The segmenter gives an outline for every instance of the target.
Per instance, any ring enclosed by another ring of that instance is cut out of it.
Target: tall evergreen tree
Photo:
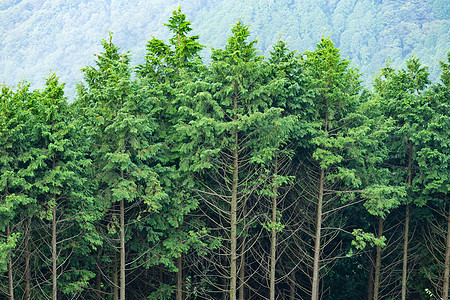
[[[7,279],[3,281],[8,283],[5,291],[1,286],[1,291],[9,299],[14,299],[16,288],[20,283],[14,280],[19,277],[13,273],[17,271],[13,267],[14,256],[17,262],[20,249],[15,248],[22,240],[21,235],[25,234],[28,239],[27,233],[22,230],[21,225],[27,214],[26,206],[34,201],[27,195],[30,188],[29,177],[33,175],[32,160],[31,141],[33,120],[31,112],[35,95],[29,91],[29,85],[24,83],[19,85],[16,90],[3,85],[0,96],[0,202],[1,221],[0,226],[1,237],[0,246],[0,262],[1,272],[7,269]],[[29,284],[29,268],[24,275]]]
[[[50,267],[52,299],[57,299],[60,294],[59,288],[62,288],[61,293],[67,294],[76,293],[86,287],[93,273],[88,270],[72,269],[73,274],[67,274],[65,264],[71,261],[73,254],[79,251],[74,245],[82,242],[84,235],[76,234],[87,229],[86,224],[92,221],[92,198],[88,197],[84,190],[86,181],[83,170],[89,163],[81,149],[77,148],[75,136],[76,129],[71,120],[71,115],[68,104],[63,92],[64,84],[60,84],[57,76],[53,74],[47,79],[45,88],[36,100],[36,104],[33,108],[35,119],[34,129],[36,134],[33,146],[37,154],[34,159],[39,162],[39,167],[34,170],[33,187],[30,194],[37,200],[39,218],[44,222],[43,230],[47,233],[44,237],[45,244],[50,250],[43,253],[49,253]],[[45,260],[44,265],[49,264]]]
[[[154,158],[158,151],[159,145],[152,142],[152,138],[156,125],[152,118],[156,104],[153,97],[143,97],[148,95],[142,90],[142,86],[135,83],[131,78],[131,69],[128,55],[119,53],[119,48],[113,45],[111,33],[109,40],[102,43],[105,52],[97,55],[96,67],[87,67],[83,69],[85,76],[86,86],[80,86],[79,105],[89,123],[87,125],[92,143],[92,151],[91,155],[95,166],[95,174],[98,185],[96,197],[103,207],[105,213],[109,214],[109,231],[111,235],[110,243],[120,253],[120,281],[119,286],[120,300],[124,300],[126,296],[126,271],[131,258],[127,258],[127,253],[136,253],[127,251],[127,245],[133,234],[131,224],[160,208],[160,200],[166,196],[161,188],[158,177],[153,168],[155,165]]]
[[[441,83],[434,85],[425,95],[425,99],[428,110],[427,117],[418,134],[420,141],[417,152],[417,159],[418,165],[422,171],[418,176],[417,182],[420,190],[424,193],[424,197],[432,203],[430,206],[435,208],[437,218],[444,217],[443,220],[436,225],[432,226],[427,234],[438,231],[437,240],[432,240],[428,246],[422,245],[423,248],[430,249],[429,251],[423,251],[427,254],[431,252],[431,257],[435,258],[433,263],[428,261],[422,264],[426,274],[431,280],[436,288],[437,294],[443,299],[448,299],[449,295],[450,273],[450,210],[449,206],[450,180],[450,154],[449,147],[450,137],[448,129],[450,124],[450,52],[446,61],[440,62],[442,71],[441,78]],[[436,273],[433,270],[437,263]]]
[[[416,197],[414,194],[414,185],[415,179],[420,172],[417,163],[417,148],[421,141],[417,134],[421,131],[422,124],[424,124],[426,115],[429,109],[427,102],[422,95],[429,83],[427,68],[422,66],[417,58],[412,58],[406,62],[407,68],[397,71],[388,66],[382,70],[381,76],[376,79],[374,83],[375,91],[380,95],[382,103],[382,110],[386,116],[392,118],[395,128],[392,134],[390,143],[391,149],[391,153],[388,163],[392,166],[396,166],[390,170],[394,176],[396,185],[404,185],[408,192],[405,207],[404,239],[402,265],[401,299],[406,299],[407,295],[408,255],[408,250],[410,235],[409,225],[411,216],[410,211],[411,205]]]
[[[233,35],[229,37],[224,49],[213,49],[211,66],[201,74],[201,78],[185,84],[186,106],[182,108],[186,115],[187,122],[177,127],[185,144],[180,150],[182,154],[181,166],[195,175],[197,187],[212,225],[211,231],[218,232],[221,245],[214,256],[208,257],[219,271],[214,278],[223,277],[221,281],[209,280],[211,284],[224,293],[231,299],[236,299],[238,290],[240,299],[245,299],[245,288],[248,278],[245,272],[247,265],[245,253],[250,253],[253,238],[260,234],[247,234],[251,225],[256,221],[257,191],[266,178],[261,165],[274,158],[276,144],[263,142],[270,140],[271,128],[280,120],[282,110],[271,106],[273,102],[271,95],[279,89],[282,81],[269,80],[269,67],[256,52],[255,41],[248,42],[249,33],[248,26],[238,22],[232,29]]]
[[[137,70],[138,78],[143,86],[152,88],[158,100],[158,113],[155,117],[155,122],[159,125],[154,137],[161,145],[161,181],[162,187],[168,197],[163,200],[161,214],[161,218],[154,229],[159,235],[158,239],[151,243],[156,243],[156,250],[162,258],[153,260],[151,264],[157,264],[164,260],[169,270],[173,270],[172,264],[168,262],[170,258],[175,258],[177,271],[176,280],[176,300],[184,299],[186,295],[185,286],[184,256],[194,245],[195,235],[188,233],[198,231],[185,221],[186,215],[197,207],[198,201],[195,197],[191,197],[186,187],[181,184],[187,176],[186,172],[182,172],[179,167],[180,156],[177,149],[181,143],[176,139],[175,128],[180,121],[182,117],[178,110],[181,104],[178,94],[181,89],[184,78],[189,77],[196,78],[198,69],[203,67],[199,53],[203,47],[198,41],[199,35],[187,36],[192,31],[191,22],[189,22],[179,6],[173,13],[166,26],[172,34],[168,44],[153,37],[147,44],[147,52],[144,64],[138,66]]]
[[[314,224],[313,241],[311,257],[311,299],[315,300],[319,299],[320,281],[320,271],[323,267],[322,263],[324,259],[324,248],[329,242],[324,243],[324,221],[331,216],[329,212],[336,211],[339,204],[340,193],[348,194],[347,201],[352,198],[353,190],[360,188],[361,180],[356,172],[355,166],[353,162],[360,154],[356,145],[358,141],[352,130],[357,119],[356,112],[359,106],[359,92],[361,88],[357,70],[350,67],[350,62],[340,57],[339,51],[328,38],[322,38],[315,51],[307,52],[304,61],[307,74],[311,80],[308,88],[312,90],[309,96],[313,102],[315,114],[310,126],[310,142],[309,151],[304,159],[306,170],[302,179],[304,188],[308,189],[306,202],[314,203],[315,218],[313,216]]]

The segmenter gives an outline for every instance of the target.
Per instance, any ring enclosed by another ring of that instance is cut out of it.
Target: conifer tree
[[[96,197],[101,203],[104,212],[109,214],[109,223],[108,228],[111,238],[110,243],[120,253],[119,299],[124,300],[126,296],[126,271],[130,263],[127,258],[127,245],[133,234],[130,224],[146,218],[151,213],[160,208],[160,200],[166,196],[161,188],[157,173],[153,170],[157,164],[154,160],[159,148],[159,144],[152,141],[153,133],[156,128],[153,118],[156,107],[155,98],[149,96],[144,87],[132,81],[129,55],[119,53],[119,48],[113,45],[111,33],[109,40],[102,43],[104,52],[97,56],[96,67],[87,67],[83,69],[85,76],[86,86],[80,86],[79,104],[80,110],[88,120],[87,126],[92,144],[92,151],[91,156],[93,160],[97,185]],[[114,242],[119,239],[119,243]]]
[[[347,201],[351,201],[354,191],[361,187],[361,179],[357,174],[354,162],[360,154],[356,146],[358,141],[352,129],[356,124],[358,117],[356,113],[359,106],[360,76],[357,71],[349,66],[350,62],[340,57],[339,51],[328,38],[322,38],[315,51],[306,52],[304,62],[307,74],[310,80],[309,87],[312,92],[308,95],[313,103],[314,115],[310,128],[309,152],[304,159],[303,186],[308,190],[306,202],[314,203],[314,214],[313,237],[311,269],[311,299],[316,300],[320,298],[320,271],[323,267],[322,262],[324,258],[324,248],[330,241],[324,242],[324,232],[323,225],[331,216],[330,212],[337,211],[340,203],[339,199],[342,192]]]
[[[153,223],[158,225],[153,227],[160,237],[152,241],[155,245],[154,253],[158,252],[159,259],[152,260],[151,265],[164,261],[169,270],[173,270],[174,266],[169,262],[171,258],[175,258],[177,271],[176,276],[176,299],[182,300],[186,295],[185,282],[184,258],[188,250],[193,250],[196,238],[188,231],[198,231],[186,221],[186,215],[197,207],[198,202],[196,198],[190,196],[188,190],[181,184],[188,174],[180,170],[179,165],[180,158],[177,149],[181,143],[176,139],[175,128],[182,117],[178,111],[180,104],[179,91],[182,87],[183,80],[187,77],[196,78],[198,69],[203,67],[199,53],[203,47],[198,41],[199,35],[187,36],[192,31],[191,22],[189,22],[179,6],[173,13],[166,26],[172,34],[168,44],[153,37],[147,44],[147,51],[144,64],[138,66],[137,73],[140,82],[143,86],[152,88],[158,100],[158,114],[154,116],[159,129],[153,138],[161,144],[160,170],[162,187],[168,196],[163,200],[161,214],[162,219]]]
[[[178,126],[179,137],[186,142],[180,149],[181,155],[181,167],[194,175],[194,185],[203,201],[205,211],[212,225],[211,230],[217,233],[222,245],[209,258],[218,271],[214,278],[221,277],[225,280],[209,281],[217,290],[227,294],[230,299],[236,299],[239,290],[239,299],[245,299],[245,288],[248,278],[245,271],[247,267],[245,253],[250,253],[253,240],[259,233],[247,234],[251,225],[257,220],[258,190],[267,177],[261,166],[274,158],[275,150],[282,143],[283,137],[275,144],[271,142],[273,126],[280,121],[282,109],[270,106],[274,103],[271,94],[278,94],[283,80],[270,80],[269,67],[256,52],[255,41],[248,42],[249,33],[248,26],[238,22],[232,29],[233,34],[229,37],[224,49],[213,50],[211,67],[200,74],[201,78],[186,83],[184,88],[185,106],[181,108],[186,114],[185,123]]]
[[[450,273],[450,195],[450,154],[449,147],[450,137],[448,129],[450,125],[450,72],[450,53],[448,53],[447,61],[440,62],[442,72],[441,77],[441,82],[432,86],[432,87],[424,96],[426,103],[428,113],[419,133],[420,141],[417,152],[417,161],[421,171],[418,175],[417,182],[420,191],[424,194],[423,197],[430,201],[430,207],[434,207],[437,212],[433,215],[444,217],[442,223],[436,225],[430,224],[431,230],[425,235],[430,235],[434,232],[438,231],[437,238],[430,241],[424,240],[429,245],[422,245],[422,247],[430,250],[424,252],[428,254],[431,253],[434,260],[432,264],[423,263],[424,269],[431,282],[435,285],[437,293],[443,299],[448,299],[449,295]],[[434,268],[437,262],[438,267]]]
[[[33,120],[31,110],[34,100],[34,93],[30,92],[28,83],[19,84],[16,90],[3,85],[0,96],[0,212],[1,216],[0,231],[2,233],[0,243],[0,262],[1,272],[7,271],[7,279],[2,281],[8,284],[5,291],[3,285],[0,290],[9,299],[14,299],[16,288],[21,282],[15,282],[20,278],[17,274],[17,270],[13,268],[13,261],[18,262],[20,250],[15,247],[28,237],[28,233],[21,229],[22,218],[27,218],[26,206],[33,202],[27,192],[30,187],[29,177],[32,176],[32,166],[31,141]],[[24,271],[24,276],[29,284],[29,268]],[[27,290],[29,292],[29,285]]]
[[[52,299],[57,299],[60,293],[67,294],[76,293],[87,287],[88,281],[94,276],[91,271],[83,269],[72,269],[73,274],[67,274],[64,270],[73,257],[79,250],[76,244],[83,244],[85,230],[90,226],[86,224],[92,222],[92,198],[88,197],[85,188],[86,179],[82,170],[90,164],[81,149],[77,148],[75,136],[76,131],[66,98],[64,96],[64,84],[60,84],[57,75],[53,74],[47,79],[45,88],[37,97],[33,107],[35,139],[32,144],[37,154],[35,158],[39,165],[34,171],[33,186],[29,194],[36,199],[38,210],[38,215],[44,224],[43,229],[47,234],[43,237],[48,250],[50,258],[45,258],[50,261],[51,289]],[[44,266],[48,263],[44,261]]]
[[[381,76],[376,79],[374,85],[375,91],[380,95],[382,103],[381,109],[387,117],[392,118],[394,128],[389,143],[391,147],[390,154],[387,163],[396,167],[391,169],[396,186],[404,185],[407,190],[405,209],[402,268],[401,299],[403,300],[407,298],[408,263],[408,250],[410,235],[409,225],[411,216],[410,213],[410,208],[416,197],[414,191],[415,180],[420,173],[420,169],[417,164],[417,147],[422,142],[418,134],[421,130],[421,126],[426,122],[426,116],[429,110],[427,102],[422,95],[430,82],[428,78],[428,73],[427,68],[422,66],[417,58],[414,57],[406,62],[406,69],[402,69],[397,71],[388,66],[382,70]]]
[[[261,259],[259,267],[262,271],[262,283],[264,289],[269,289],[267,298],[273,299],[282,292],[276,288],[281,279],[294,271],[290,269],[284,274],[284,261],[281,260],[286,252],[286,245],[290,243],[289,237],[299,224],[294,224],[292,215],[297,213],[292,208],[292,203],[285,200],[292,198],[293,180],[295,176],[295,168],[294,157],[297,143],[306,135],[306,124],[309,117],[308,112],[312,108],[305,96],[306,78],[299,58],[294,51],[290,51],[286,43],[280,39],[273,47],[268,60],[270,71],[267,82],[273,81],[279,84],[278,88],[272,90],[271,98],[273,99],[272,106],[283,109],[279,119],[273,121],[273,126],[266,129],[266,137],[259,143],[264,144],[265,156],[262,160],[262,167],[266,173],[266,182],[259,192],[263,195],[258,201],[258,211],[267,220],[262,222],[264,230],[258,242],[259,246],[254,252],[258,252],[254,257],[269,257],[271,262]]]

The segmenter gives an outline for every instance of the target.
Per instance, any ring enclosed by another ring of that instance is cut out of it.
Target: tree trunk
[[[24,243],[25,254],[25,300],[30,300],[30,288],[31,290],[30,283],[31,279],[30,266],[30,262],[29,237],[29,232],[30,224],[31,222],[29,218],[25,221],[25,230],[24,234],[25,236],[25,245]]]
[[[227,283],[227,278],[223,278],[222,281],[223,279],[223,287],[222,296],[222,300],[227,300],[227,297],[229,293],[228,294],[226,287],[227,289],[228,281]]]
[[[14,285],[12,267],[12,257],[10,252],[8,255],[8,263],[7,267],[8,271],[8,280],[9,298],[10,300],[14,300]],[[10,232],[10,225],[8,221],[6,230],[7,240],[9,239],[11,233]]]
[[[406,206],[405,224],[404,235],[403,263],[402,272],[402,287],[401,300],[406,300],[407,289],[406,285],[407,281],[407,266],[408,254],[409,232],[410,210],[409,196],[408,198],[408,202]],[[408,140],[408,147],[409,145],[408,154],[408,175],[407,182],[409,188],[412,183],[412,142]]]
[[[231,237],[230,262],[230,300],[236,300],[236,293],[237,289],[236,285],[237,281],[237,219],[237,201],[238,179],[238,171],[239,173],[238,164],[239,155],[238,150],[238,130],[236,127],[234,130],[233,171],[231,203],[230,228],[231,232],[230,239]],[[237,114],[237,100],[235,97],[233,106],[235,111]],[[233,118],[234,120],[238,119],[236,113]]]
[[[185,265],[185,256],[186,255],[182,254],[182,270],[183,268],[182,277],[182,300],[185,300],[186,298],[187,291],[186,286],[186,277],[187,271]]]
[[[124,199],[121,199],[120,204],[120,300],[125,300],[125,290],[126,286],[125,269],[125,226],[124,213],[125,215],[124,208]]]
[[[240,281],[239,290],[239,300],[243,300],[247,299],[245,297],[245,244],[243,244],[242,247],[240,266],[239,273],[239,283]]]
[[[99,261],[98,260],[96,279],[96,292],[98,300],[102,300],[101,285],[101,273]]]
[[[448,299],[449,293],[449,286],[450,266],[450,207],[449,210],[447,218],[447,235],[446,242],[445,261],[444,278],[442,299]]]
[[[52,213],[52,285],[53,297],[52,295],[53,300],[57,300],[57,236],[56,227],[57,223],[56,216],[56,195],[54,195],[54,199],[55,203],[53,204]]]
[[[271,240],[270,261],[271,259],[270,272],[270,300],[275,300],[275,286],[276,256],[277,234],[277,227],[274,225],[277,224],[277,183],[275,178],[274,180],[273,194],[272,203],[272,213]],[[278,165],[277,156],[275,156],[274,169],[274,179],[277,174],[278,169]]]
[[[406,290],[407,276],[407,266],[408,252],[409,232],[410,210],[410,205],[409,202],[406,206],[405,226],[404,233],[404,242],[403,257],[402,278],[402,294],[401,298],[402,300],[406,300],[407,288]]]
[[[150,281],[149,274],[149,268],[146,267],[145,270],[144,279],[145,277],[144,282],[144,291],[145,295],[149,294],[150,293],[149,284],[149,279]]]
[[[181,256],[176,259],[176,263],[178,270],[176,274],[176,300],[183,300],[183,271],[182,260],[182,256]]]
[[[372,259],[372,252],[370,252],[370,258],[371,256],[370,263],[369,271],[368,288],[368,300],[373,300],[374,294],[374,265]]]
[[[324,191],[324,187],[325,171],[322,167],[320,172],[319,187],[319,192],[317,200],[316,226],[315,241],[314,251],[313,274],[312,287],[312,291],[311,300],[319,300],[319,272],[320,268],[319,263],[320,258],[321,238],[322,213],[323,197]]]
[[[57,290],[57,231],[56,233],[57,221],[56,215],[57,209],[56,194],[53,194],[52,220],[52,240],[51,244],[52,250],[51,248],[52,256],[52,298],[53,300],[57,300],[58,291]],[[55,170],[56,166],[56,159],[57,158],[53,157],[52,164],[52,170]]]
[[[118,265],[116,253],[114,251],[114,258],[113,277],[112,279],[113,283],[113,300],[119,300],[119,286],[118,273],[118,269],[117,265]]]
[[[240,263],[239,274],[239,284],[240,282],[239,289],[239,300],[244,300],[246,299],[245,292],[245,266],[246,268],[245,261],[246,263],[245,256],[246,246],[245,235],[242,240],[241,251]],[[244,230],[246,230],[245,217],[247,213],[246,204],[245,202],[243,205],[243,217],[244,215],[243,226]]]
[[[378,245],[376,249],[376,261],[375,268],[374,289],[374,293],[373,300],[378,300],[379,298],[380,283],[381,265],[381,255],[382,249],[380,245]],[[381,238],[383,234],[383,224],[384,220],[380,215],[379,219],[378,234],[378,238]]]
[[[291,274],[292,279],[291,277],[290,288],[290,300],[295,300],[296,286],[296,273],[294,269]]]

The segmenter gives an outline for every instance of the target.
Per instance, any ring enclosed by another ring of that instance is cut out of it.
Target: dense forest
[[[302,53],[292,51],[282,37],[268,47],[268,56],[262,56],[248,26],[240,20],[232,26],[224,47],[213,48],[206,64],[200,53],[205,46],[178,7],[165,24],[171,38],[148,40],[142,62],[134,65],[129,54],[115,45],[113,32],[103,39],[94,63],[82,69],[83,80],[77,85],[77,97],[69,104],[58,75],[50,73],[43,87],[35,90],[29,83],[3,84],[0,96],[0,288],[1,299],[233,299],[370,299],[448,299],[450,272],[450,51],[440,63],[440,80],[431,82],[428,68],[415,56],[405,61],[404,67],[395,67],[388,61],[373,77],[373,91],[364,87],[361,72],[345,59],[331,37],[318,35],[316,47]]]
[[[29,80],[34,88],[38,88],[44,84],[44,77],[50,76],[52,69],[65,83],[65,94],[71,103],[76,96],[76,83],[83,79],[79,69],[92,62],[92,54],[101,52],[99,41],[111,30],[114,34],[114,43],[122,49],[130,50],[133,66],[144,63],[145,43],[154,36],[165,40],[170,38],[170,31],[162,25],[170,16],[172,12],[179,4],[193,22],[192,27],[200,37],[199,42],[206,46],[200,54],[206,63],[210,62],[211,47],[223,48],[230,29],[240,18],[243,23],[250,25],[251,39],[258,39],[257,49],[268,58],[273,45],[281,36],[291,49],[301,52],[314,50],[319,36],[330,36],[343,57],[350,59],[352,67],[357,67],[362,73],[363,86],[371,88],[372,77],[384,66],[388,56],[394,68],[405,68],[404,62],[413,55],[420,58],[423,63],[428,66],[431,80],[438,81],[440,75],[439,60],[445,60],[450,44],[450,2],[446,0],[88,0],[1,0],[0,7],[0,81],[12,85],[24,79]]]

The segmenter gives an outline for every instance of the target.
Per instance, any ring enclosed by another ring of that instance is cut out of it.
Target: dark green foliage
[[[29,84],[23,83],[15,90],[4,85],[2,87],[0,98],[0,176],[0,192],[1,190],[0,211],[1,216],[0,231],[2,233],[0,245],[1,249],[0,254],[0,268],[5,272],[9,253],[14,249],[19,241],[20,233],[15,230],[8,236],[3,235],[6,231],[7,225],[21,218],[21,211],[23,206],[34,201],[28,196],[27,191],[30,187],[30,183],[27,179],[33,175],[32,161],[33,157],[30,150],[30,142],[32,135],[30,126],[33,120],[30,110],[35,95],[29,91]]]
[[[220,47],[223,35],[214,34],[215,46],[206,65],[202,62],[200,36],[192,35],[193,27],[178,6],[164,24],[170,35],[166,42],[153,37],[147,44],[147,52],[135,69],[129,53],[122,53],[110,34],[94,64],[83,68],[84,81],[79,84],[77,101],[69,105],[58,76],[50,74],[41,90],[31,90],[27,82],[14,87],[1,86],[0,105],[0,297],[20,299],[163,299],[240,299],[286,298],[361,299],[371,295],[376,256],[380,253],[380,297],[399,298],[405,219],[410,223],[407,284],[410,298],[443,294],[445,249],[449,209],[450,52],[441,64],[441,82],[431,84],[428,68],[412,56],[401,69],[399,62],[417,48],[414,41],[427,39],[427,50],[435,52],[443,37],[433,29],[446,30],[446,6],[443,1],[406,2],[384,1],[292,1],[240,2],[229,1],[186,2],[191,9],[205,4],[204,12],[226,11],[204,31],[207,39],[235,17],[235,11],[253,13],[255,33],[265,33],[260,44],[251,38],[250,27],[238,20],[224,46]],[[345,56],[349,54],[367,70],[371,70],[390,53],[393,60],[374,78],[374,93],[363,88],[359,71]],[[307,48],[332,24],[330,35],[343,52],[328,38],[322,37],[314,50],[296,54],[275,30],[281,30],[292,46],[301,40]],[[111,10],[124,9],[120,3],[104,2]],[[16,5],[30,12],[34,8],[22,1]],[[276,24],[276,29],[267,29],[261,22]],[[410,220],[405,217],[405,207],[410,207]],[[258,44],[269,57],[259,54]],[[290,18],[291,11],[302,18]],[[377,225],[384,225],[381,236]]]

